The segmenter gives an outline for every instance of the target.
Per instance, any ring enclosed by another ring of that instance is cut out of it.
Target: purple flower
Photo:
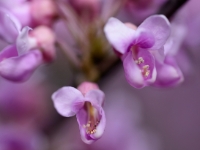
[[[26,82],[20,83],[11,82],[4,79],[0,77],[0,109],[1,111],[0,116],[19,123],[22,124],[22,122],[29,122],[31,119],[32,125],[36,123],[36,126],[39,127],[48,121],[50,117],[48,113],[44,113],[46,112],[50,112],[50,108],[46,106],[48,101],[49,94],[48,91],[48,87],[49,87],[42,79],[40,75],[36,74],[31,79]],[[11,92],[12,90],[12,94],[10,94]]]
[[[166,56],[166,57],[163,63],[161,63],[157,61],[156,60],[157,76],[155,83],[153,83],[154,86],[165,87],[174,86],[180,83],[184,80],[183,75],[174,57],[170,56]]]
[[[73,8],[80,18],[78,19],[81,19],[86,22],[89,23],[95,19],[100,15],[100,12],[102,0],[94,0],[96,1],[92,0],[69,0],[65,1],[68,2],[72,7]]]
[[[0,9],[6,9],[4,10],[8,11],[9,16],[10,15],[12,15],[18,19],[23,26],[30,25],[32,25],[32,17],[30,11],[31,13],[30,5],[31,7],[30,2],[27,2],[27,0],[14,0],[16,1],[10,0],[1,0],[0,3]]]
[[[155,14],[160,8],[167,0],[127,0],[124,7],[122,12],[120,18],[128,17],[130,19],[135,23],[137,24],[140,23],[146,18],[151,15]]]
[[[99,89],[97,85],[92,83],[86,82],[84,82],[76,89],[72,87],[64,87],[55,92],[52,96],[53,101],[55,107],[59,114],[66,117],[70,117],[76,115],[79,126],[81,137],[84,142],[88,144],[90,144],[95,141],[101,137],[104,131],[106,120],[104,112],[102,106],[104,99],[104,93],[100,90]]]
[[[183,81],[184,79],[182,72],[178,65],[176,60],[176,56],[179,50],[180,50],[180,46],[186,34],[186,31],[184,26],[176,24],[172,24],[172,33],[170,37],[164,46],[164,50],[165,56],[164,61],[160,61],[156,59],[156,63],[157,75],[156,81],[152,84],[155,86],[162,87],[166,87],[173,86],[177,85]],[[180,55],[177,57],[181,57]],[[183,61],[185,61],[184,59]]]
[[[162,60],[164,56],[163,52],[164,48],[164,44],[165,44],[170,34],[170,26],[169,22],[165,16],[161,15],[155,15],[148,18],[135,30],[128,26],[127,26],[115,18],[110,18],[107,23],[104,29],[106,36],[108,40],[117,52],[121,54],[121,56],[123,63],[126,78],[130,85],[137,88],[141,88],[148,85],[153,83],[156,79],[155,56],[157,60],[158,59]]]
[[[15,124],[15,125],[8,124],[5,126],[6,125],[1,125],[0,128],[0,146],[1,150],[46,150],[47,148],[46,144],[47,142],[46,138],[43,134],[36,130],[32,127],[24,125],[19,125]]]
[[[0,53],[0,75],[5,78],[9,80],[16,81],[24,81],[28,79],[37,67],[43,63],[43,59],[42,54],[37,48],[37,40],[34,38],[29,36],[29,31],[32,29],[28,27],[27,26],[21,29],[21,25],[16,18],[5,13],[5,11],[1,10],[0,11],[0,19],[1,25],[3,28],[3,30],[0,30],[1,31],[5,30],[10,32],[7,32],[2,35],[7,34],[6,38],[4,37],[5,40],[12,43],[12,44],[3,49]]]

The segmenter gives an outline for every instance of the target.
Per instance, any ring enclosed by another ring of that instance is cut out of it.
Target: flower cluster
[[[141,122],[140,115],[133,114],[139,112],[139,106],[134,98],[134,106],[127,105],[132,103],[126,99],[133,99],[130,95],[135,88],[139,89],[149,86],[160,88],[177,86],[184,81],[183,71],[191,73],[191,65],[187,58],[191,55],[187,50],[191,47],[197,48],[199,43],[197,34],[193,39],[193,33],[186,36],[187,32],[187,28],[199,27],[199,17],[191,23],[186,19],[187,24],[180,23],[184,17],[176,18],[170,18],[175,12],[174,5],[171,13],[166,13],[161,9],[169,5],[167,0],[54,0],[0,0],[0,87],[1,91],[0,96],[0,130],[6,130],[0,134],[0,148],[7,149],[41,150],[48,149],[44,144],[52,146],[54,142],[47,142],[45,136],[41,135],[35,135],[34,132],[27,132],[28,130],[38,132],[39,130],[47,133],[49,140],[57,138],[56,133],[65,120],[70,124],[72,119],[62,118],[76,116],[82,142],[80,145],[86,143],[85,147],[89,149],[103,149],[108,145],[107,149],[134,149],[137,144],[139,148],[136,150],[150,149],[147,140],[143,136],[143,131],[138,128]],[[101,79],[111,72],[111,68],[118,64],[119,60],[122,60],[125,77],[130,86],[130,92],[126,91],[128,84],[116,74],[116,82],[106,82],[110,87],[110,91],[103,86],[105,81]],[[103,135],[107,122],[109,131],[100,143],[105,143],[105,145],[97,144],[97,147],[89,145],[103,137]],[[104,91],[108,95],[113,95],[113,101],[108,103],[109,107],[105,106],[106,114],[103,107],[105,98]],[[10,128],[5,128],[3,124],[12,124],[13,132],[9,132]],[[145,145],[135,142],[132,142],[135,136]],[[56,116],[56,111],[63,117],[60,117]],[[57,147],[58,143],[54,144],[58,150],[63,148]],[[100,83],[102,91],[96,83]],[[37,142],[42,138],[43,143]],[[33,144],[40,145],[40,149]],[[68,140],[73,138],[68,135]],[[75,132],[75,130],[71,130],[69,133]],[[116,83],[120,80],[120,85]],[[22,132],[22,137],[18,132]],[[123,23],[125,20],[130,22]],[[51,96],[52,101],[49,101]]]
[[[10,44],[6,47],[0,52],[0,75],[6,79],[13,81],[24,81],[28,79],[37,67],[38,67],[44,63],[53,60],[55,56],[55,50],[54,46],[55,38],[53,31],[46,26],[37,26],[33,31],[29,26],[22,27],[22,25],[18,18],[13,15],[12,13],[8,13],[5,8],[0,8],[0,23],[1,21],[0,29],[0,33],[3,39]]]
[[[118,52],[123,62],[124,69],[126,78],[130,85],[137,88],[141,88],[148,85],[154,85],[154,83],[163,84],[163,86],[168,85],[173,85],[180,82],[182,80],[182,76],[181,72],[179,68],[176,64],[173,59],[171,60],[166,56],[168,52],[167,51],[173,50],[173,46],[170,50],[167,50],[167,41],[170,36],[171,31],[170,24],[166,17],[162,15],[155,15],[145,19],[140,26],[136,28],[133,24],[124,24],[115,18],[110,18],[107,23],[104,29],[107,38],[112,45],[115,51]]]
[[[84,82],[76,89],[72,87],[64,87],[55,92],[52,96],[53,101],[54,105],[57,110],[62,116],[69,117],[76,115],[79,126],[81,137],[84,142],[89,144],[98,139],[101,137],[104,131],[106,122],[104,111],[102,107],[104,100],[104,93],[100,90],[96,84],[87,82]]]

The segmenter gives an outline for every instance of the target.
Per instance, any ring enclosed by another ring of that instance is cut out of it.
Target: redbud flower
[[[47,140],[45,136],[43,134],[36,130],[27,126],[21,125],[19,126],[15,124],[16,125],[7,124],[9,125],[1,125],[0,128],[0,146],[1,150],[46,150],[47,148]]]
[[[166,87],[173,86],[177,85],[183,81],[184,79],[182,72],[178,65],[176,60],[176,56],[178,52],[180,49],[180,45],[181,45],[186,34],[186,30],[184,26],[176,24],[172,24],[172,33],[164,46],[164,50],[165,56],[164,61],[162,61],[156,60],[157,77],[155,83],[152,84],[155,86],[162,87]],[[184,59],[183,61],[185,61]],[[180,55],[179,56],[180,58]]]
[[[54,104],[55,107],[59,114],[66,117],[70,117],[76,115],[77,121],[78,122],[81,136],[82,139],[85,143],[90,144],[95,141],[101,137],[104,131],[106,120],[104,112],[102,106],[104,99],[104,93],[100,90],[96,84],[88,82],[84,82],[76,89],[72,87],[67,86],[60,89],[53,94],[52,97]]]
[[[155,15],[148,18],[135,30],[124,24],[115,18],[110,18],[105,26],[104,31],[108,40],[117,52],[121,54],[121,58],[123,62],[124,69],[126,78],[130,85],[137,88],[141,88],[151,84],[155,81],[156,77],[155,56],[157,60],[158,59],[163,59],[164,44],[165,44],[170,34],[170,26],[169,22],[165,16],[161,15]]]
[[[1,51],[0,54],[0,75],[5,78],[9,80],[16,81],[24,81],[28,79],[37,67],[43,63],[42,52],[37,49],[36,48],[37,44],[36,39],[30,37],[29,34],[29,30],[31,30],[31,28],[27,27],[27,26],[21,29],[21,25],[14,16],[10,16],[5,13],[6,12],[0,11],[0,18],[1,26],[8,31],[11,29],[11,31],[7,33],[7,39],[9,39],[13,44],[8,46]]]
[[[6,9],[8,14],[11,15],[11,14],[17,18],[23,26],[30,25],[32,25],[32,21],[30,11],[30,2],[27,2],[27,0],[1,0],[0,3],[0,9]]]

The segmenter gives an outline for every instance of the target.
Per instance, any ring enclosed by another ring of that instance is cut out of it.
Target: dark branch
[[[158,12],[158,14],[164,14],[169,20],[179,9],[179,8],[183,6],[188,0],[168,0],[167,2],[163,4],[163,7],[162,5]]]

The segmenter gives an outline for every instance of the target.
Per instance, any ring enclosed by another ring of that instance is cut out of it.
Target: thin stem
[[[189,0],[168,0],[167,2],[163,4],[163,6],[159,9],[158,14],[164,14],[168,19],[172,18],[172,17],[179,9],[180,8]]]
[[[80,61],[75,54],[71,48],[66,44],[65,44],[63,40],[59,39],[57,40],[57,44],[64,53],[65,54],[67,58],[76,69],[77,67],[80,71],[81,66],[81,62]]]

